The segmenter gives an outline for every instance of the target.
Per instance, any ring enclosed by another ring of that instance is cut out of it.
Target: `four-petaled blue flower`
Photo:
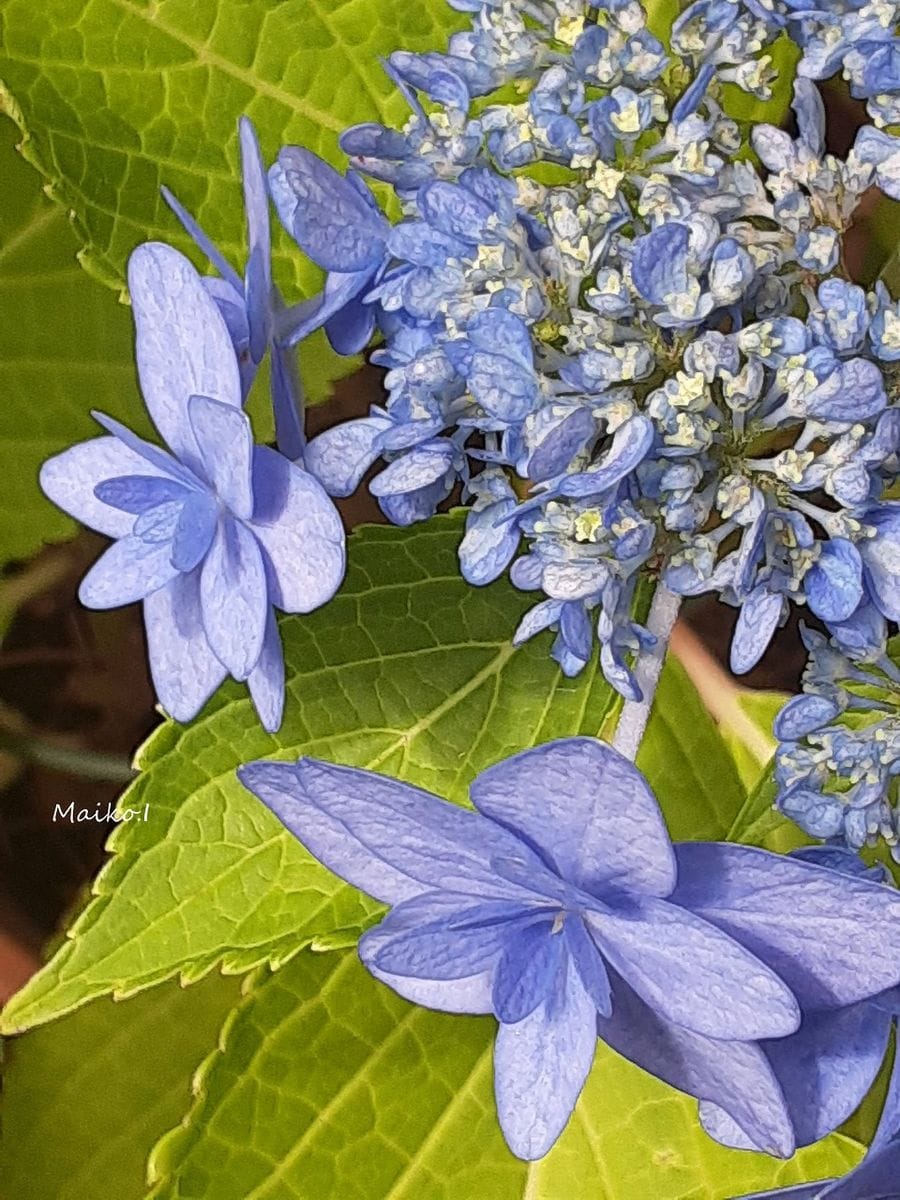
[[[531,749],[485,770],[470,786],[476,812],[461,809],[417,788],[370,772],[306,759],[291,763],[258,762],[239,768],[240,778],[325,866],[393,909],[360,943],[360,956],[372,973],[411,1001],[454,1013],[493,1013],[500,1023],[495,1050],[495,1091],[501,1125],[513,1152],[529,1160],[544,1155],[563,1131],[590,1069],[598,1035],[622,1054],[718,1111],[754,1146],[788,1157],[799,1140],[787,1096],[765,1047],[797,1036],[806,1002],[837,1016],[900,982],[900,895],[874,883],[748,847],[710,843],[672,845],[655,798],[638,768],[611,748],[593,739],[573,738]]]
[[[341,522],[332,502],[314,478],[277,452],[254,444],[250,422],[243,411],[239,367],[225,321],[194,267],[181,254],[162,243],[139,246],[130,259],[128,279],[136,326],[136,354],[143,395],[154,423],[172,453],[145,441],[108,417],[96,416],[111,435],[79,444],[44,463],[40,479],[46,495],[83,523],[115,540],[82,581],[79,596],[88,607],[106,609],[142,599],[152,675],[161,705],[179,721],[191,719],[228,674],[246,681],[264,726],[273,731],[280,725],[284,698],[284,668],[273,606],[292,613],[309,612],[329,600],[343,581],[346,543]]]

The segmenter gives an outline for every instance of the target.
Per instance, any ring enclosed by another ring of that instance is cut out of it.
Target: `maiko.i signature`
[[[67,805],[55,804],[52,815],[52,821],[65,820],[75,823],[94,822],[102,824],[110,822],[146,822],[149,818],[149,804],[145,804],[142,808],[129,808],[118,810],[113,802],[104,807],[98,804],[94,809],[84,807],[76,809],[74,800]]]

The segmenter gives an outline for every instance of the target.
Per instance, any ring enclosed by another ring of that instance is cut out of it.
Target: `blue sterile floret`
[[[409,1000],[444,1011],[493,1014],[499,1023],[494,1055],[496,1100],[501,1126],[514,1153],[529,1160],[545,1154],[563,1131],[589,1072],[599,1038],[656,1076],[700,1099],[702,1120],[717,1139],[783,1156],[833,1130],[859,1104],[884,1059],[900,974],[900,894],[864,877],[742,846],[713,843],[671,844],[661,813],[643,776],[627,759],[597,740],[576,737],[540,746],[488,767],[470,785],[475,811],[460,808],[418,788],[367,771],[308,759],[292,763],[256,762],[240,768],[238,775],[324,865],[392,909],[360,942],[360,957],[373,974]],[[841,922],[840,934],[821,937],[822,918]]]
[[[159,702],[177,720],[190,720],[227,676],[246,682],[263,725],[272,732],[280,726],[284,700],[284,665],[274,609],[305,613],[329,601],[343,579],[345,558],[343,526],[331,500],[314,477],[273,449],[255,445],[249,420],[244,412],[241,373],[229,329],[214,296],[189,262],[176,249],[150,242],[133,252],[127,276],[136,326],[136,355],[142,392],[151,418],[169,450],[143,440],[111,418],[94,414],[110,435],[78,444],[44,463],[40,479],[45,493],[68,513],[114,541],[83,579],[78,596],[86,606],[104,609],[142,600],[151,670]]]

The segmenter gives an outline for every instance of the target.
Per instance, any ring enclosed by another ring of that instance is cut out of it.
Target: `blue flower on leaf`
[[[594,1059],[597,1036],[654,1074],[723,1111],[753,1144],[787,1157],[798,1141],[788,1103],[761,1042],[795,1036],[802,1020],[799,994],[837,1012],[880,993],[900,980],[900,896],[879,885],[754,849],[709,843],[673,847],[654,796],[634,765],[600,741],[577,737],[531,749],[485,770],[471,785],[475,812],[456,807],[427,792],[367,771],[302,758],[296,764],[259,762],[239,768],[240,778],[326,867],[393,908],[360,942],[360,956],[373,974],[411,1001],[456,1013],[493,1013],[500,1022],[495,1050],[495,1091],[501,1126],[514,1153],[529,1160],[548,1152],[568,1120]],[[823,936],[823,918],[841,923],[834,937]]]
[[[44,463],[40,485],[55,503],[88,526],[116,540],[82,580],[79,596],[86,606],[103,609],[143,600],[151,673],[162,706],[179,721],[191,720],[228,674],[247,683],[263,724],[272,732],[280,725],[284,698],[284,668],[273,606],[288,612],[309,612],[329,600],[342,581],[345,563],[344,534],[335,506],[315,479],[276,451],[254,445],[250,422],[242,410],[242,390],[238,364],[225,321],[197,272],[183,255],[162,244],[149,243],[136,249],[129,263],[128,279],[136,326],[136,355],[143,394],[151,417],[171,451],[142,440],[112,419],[96,414],[110,435],[78,444]]]

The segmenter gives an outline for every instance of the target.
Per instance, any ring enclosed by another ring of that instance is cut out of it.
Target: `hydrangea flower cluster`
[[[775,721],[775,731],[780,741],[776,768],[779,807],[812,836],[859,850],[883,837],[896,861],[900,861],[900,812],[898,808],[898,776],[900,772],[900,668],[887,651],[872,661],[854,662],[822,635],[807,629],[803,635],[811,655],[804,677],[804,692],[788,702]]]
[[[843,67],[860,88],[857,56],[846,47],[822,61],[813,53],[824,35],[809,15],[800,20],[805,67],[795,85],[796,138],[763,124],[751,136],[762,169],[744,159],[740,132],[721,107],[723,83],[768,96],[771,71],[759,52],[794,16],[732,1],[693,4],[676,20],[668,54],[633,0],[595,6],[570,0],[562,4],[471,4],[473,28],[452,38],[447,54],[393,54],[389,66],[413,113],[402,131],[370,123],[347,131],[341,142],[355,169],[345,179],[301,148],[287,147],[269,173],[272,194],[283,222],[309,256],[330,272],[322,309],[339,347],[360,348],[376,322],[385,340],[373,357],[387,368],[387,406],[320,434],[307,449],[305,464],[334,496],[350,493],[376,459],[383,465],[369,485],[390,520],[403,524],[428,517],[458,484],[472,507],[459,559],[466,580],[483,585],[509,568],[514,584],[541,597],[514,635],[519,642],[550,626],[558,632],[553,653],[569,675],[584,669],[599,639],[602,670],[623,696],[640,699],[630,657],[653,640],[632,618],[634,583],[649,569],[679,596],[711,591],[742,608],[731,659],[736,672],[755,665],[792,601],[807,605],[847,646],[874,642],[891,606],[866,562],[891,560],[900,544],[885,490],[896,476],[900,418],[893,393],[894,362],[900,359],[900,308],[881,284],[868,294],[844,275],[840,242],[862,195],[875,181],[890,189],[890,158],[873,152],[875,127],[866,127],[845,161],[825,153],[823,104],[809,76]],[[381,216],[358,172],[392,185],[404,215],[393,227]],[[884,116],[887,75],[865,68],[866,84]],[[858,31],[848,15],[845,41]]]

